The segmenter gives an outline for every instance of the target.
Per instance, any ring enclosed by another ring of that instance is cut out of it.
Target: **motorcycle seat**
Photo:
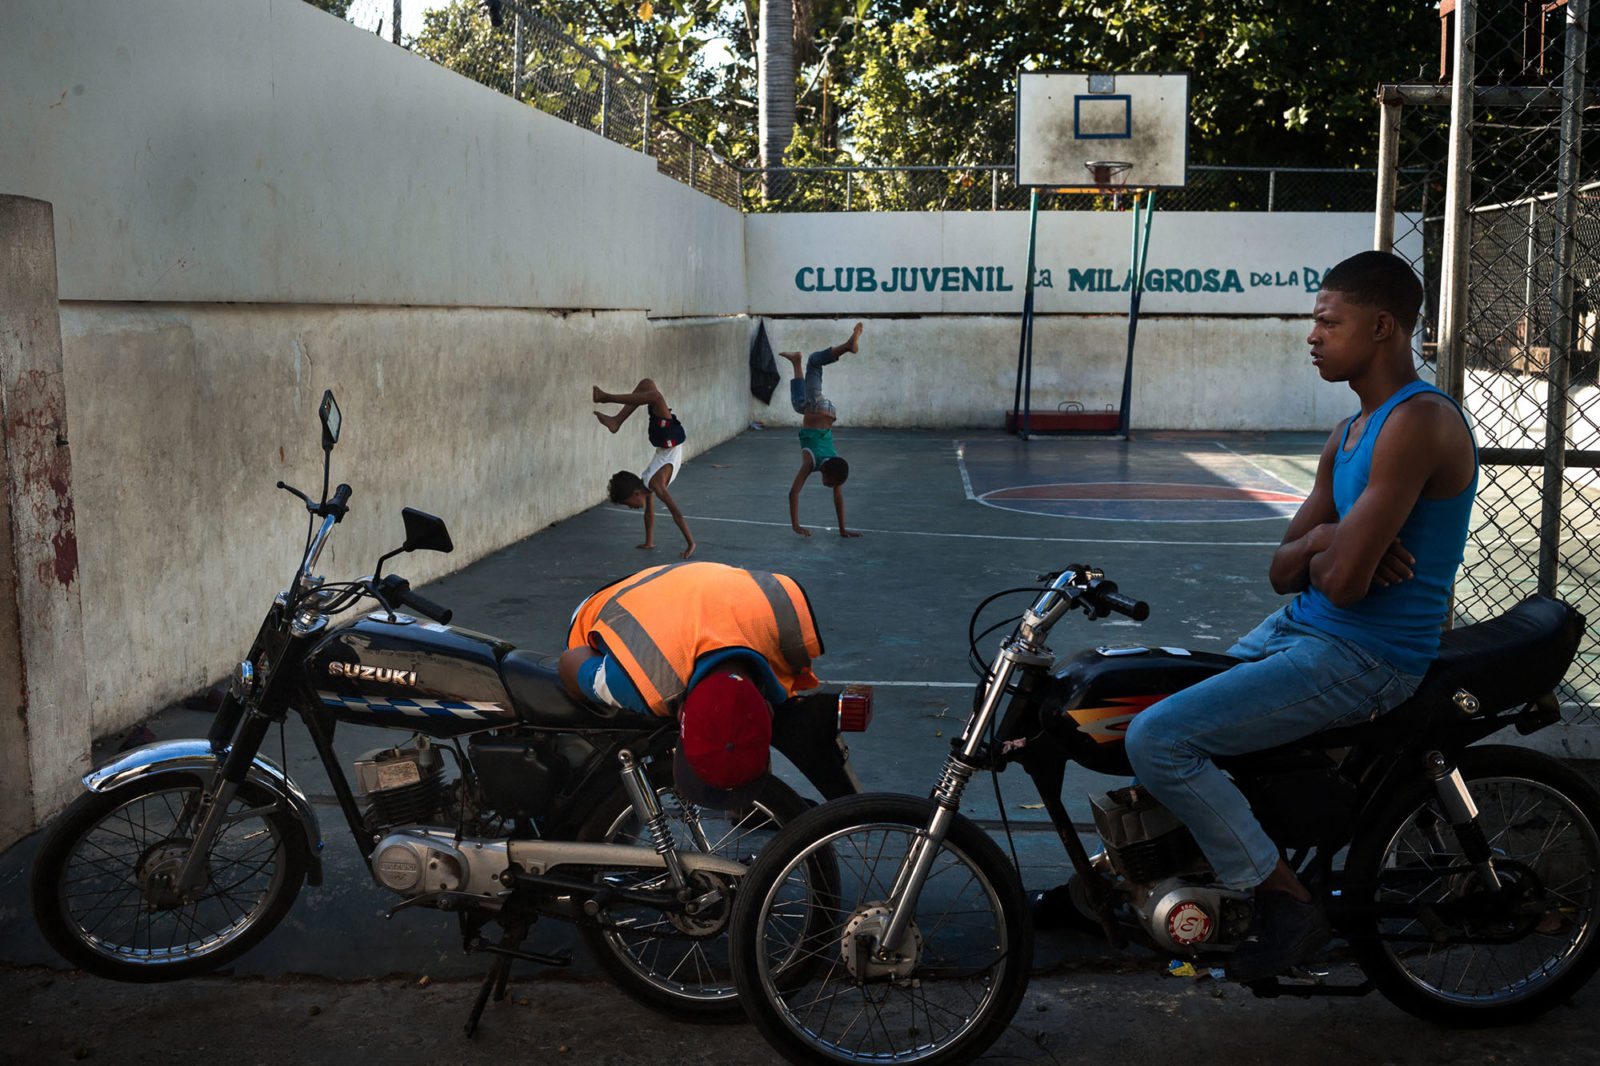
[[[1373,722],[1322,731],[1298,743],[1296,747],[1338,748],[1376,742],[1396,742],[1406,735],[1418,735],[1464,714],[1454,703],[1455,692],[1463,689],[1479,700],[1478,716],[1486,718],[1535,700],[1559,684],[1572,660],[1585,627],[1584,616],[1563,601],[1536,593],[1497,617],[1449,630],[1442,635],[1440,652],[1413,696]]]
[[[637,725],[641,716],[624,710],[573,699],[560,680],[557,668],[558,656],[513,650],[500,660],[501,677],[520,721],[533,726],[568,730],[599,728],[616,728],[623,725]]]

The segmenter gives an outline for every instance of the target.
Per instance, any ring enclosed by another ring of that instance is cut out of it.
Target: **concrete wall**
[[[870,317],[864,354],[827,371],[826,386],[851,424],[1000,426],[1015,397],[1021,309],[1028,265],[1028,215],[1018,212],[955,214],[756,215],[746,218],[749,309],[765,316],[774,349],[810,351],[842,340],[858,317]],[[1351,408],[1349,397],[1321,386],[1305,354],[1310,310],[1323,273],[1340,259],[1371,246],[1371,216],[1358,214],[1156,212],[1150,231],[1130,404],[1134,429],[1250,430],[1324,430]],[[1071,403],[1089,411],[1118,407],[1126,355],[1132,213],[1052,212],[1039,217],[1035,258],[1035,308],[1031,408],[1046,412]],[[784,425],[799,420],[783,403],[756,416]]]
[[[1200,317],[1168,315],[1140,319],[1130,412],[1134,429],[1263,430],[1267,429],[1326,430],[1355,408],[1349,392],[1327,388],[1310,364],[1305,343],[1309,316]],[[840,408],[840,425],[1001,427],[1014,398],[1019,334],[1017,317],[928,315],[866,319],[860,356],[849,355],[825,371],[824,391]],[[1119,406],[1127,338],[1125,316],[1041,316],[1035,323],[1031,410],[1052,411],[1069,402],[1094,411]],[[843,341],[858,318],[767,318],[765,324],[774,350],[812,351]],[[799,425],[799,416],[788,407],[786,382],[770,407],[759,408],[753,417],[775,425]],[[787,379],[791,368],[780,359],[779,369]]]
[[[321,462],[316,411],[323,388],[333,388],[344,414],[344,434],[334,453],[333,479],[353,485],[352,509],[321,561],[330,576],[361,573],[401,540],[400,508],[413,505],[446,518],[458,547],[454,555],[410,555],[402,572],[425,581],[602,500],[605,480],[617,469],[641,470],[649,451],[637,423],[612,437],[593,421],[587,394],[592,382],[627,388],[645,374],[658,379],[691,432],[691,455],[744,426],[748,393],[743,358],[750,327],[743,319],[649,321],[636,313],[282,306],[105,306],[73,303],[62,311],[67,385],[74,424],[90,706],[96,735],[123,727],[160,703],[206,685],[237,659],[270,599],[291,578],[305,529],[304,507],[272,485],[280,479],[313,494],[320,488]]]
[[[425,581],[599,501],[611,472],[645,465],[643,430],[610,437],[591,418],[588,388],[657,379],[690,429],[691,456],[742,429],[749,416],[742,215],[656,172],[653,160],[503,97],[297,1],[9,0],[0,35],[0,191],[53,204],[65,401],[75,470],[86,705],[69,716],[71,736],[112,733],[222,675],[238,657],[271,595],[291,576],[305,515],[275,480],[319,489],[316,406],[323,389],[333,387],[346,414],[347,436],[335,453],[334,476],[355,486],[353,509],[322,563],[329,574],[357,573],[400,539],[399,507],[417,505],[448,519],[457,553],[407,559],[407,574]],[[41,814],[60,804],[88,753],[83,750],[32,759]]]
[[[0,709],[0,847],[4,847],[70,798],[74,774],[87,770],[90,736],[85,707],[80,556],[74,501],[70,424],[67,418],[54,259],[53,218],[49,203],[0,195],[0,409],[5,419],[0,441]]]
[[[199,301],[642,309],[656,316],[721,314],[744,305],[741,214],[656,173],[654,161],[492,91],[302,3],[279,0],[145,0],[133,5],[91,0],[7,0],[0,56],[0,189],[55,204],[61,298],[98,301]]]

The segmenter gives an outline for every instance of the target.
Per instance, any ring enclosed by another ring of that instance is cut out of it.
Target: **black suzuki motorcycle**
[[[354,840],[378,885],[401,897],[393,909],[427,907],[456,913],[465,949],[495,955],[467,1025],[473,1030],[490,994],[502,998],[513,959],[563,966],[569,958],[522,948],[533,922],[547,916],[575,923],[599,963],[631,996],[680,1018],[737,1014],[724,946],[734,890],[763,841],[809,806],[789,786],[770,776],[754,805],[738,812],[704,810],[680,801],[671,779],[674,722],[574,701],[557,678],[555,659],[521,651],[495,638],[449,625],[452,613],[421,596],[382,565],[399,552],[453,550],[443,521],[407,507],[404,545],[379,559],[372,576],[339,583],[314,575],[318,559],[352,497],[348,484],[327,495],[331,453],[341,426],[331,391],[322,398],[323,488],[319,502],[280,481],[310,512],[305,548],[293,583],[271,605],[246,659],[237,666],[207,739],[161,742],[127,752],[85,777],[86,791],[51,825],[31,872],[33,910],[47,942],[73,963],[99,976],[137,982],[181,978],[216,968],[255,945],[286,915],[303,882],[322,883],[321,830],[307,795],[261,751],[270,729],[296,714],[310,735]],[[839,732],[864,729],[872,711],[870,688],[789,700],[774,715],[774,744],[828,798],[860,791]],[[339,722],[393,729],[397,740],[354,761],[352,787],[331,747]],[[367,599],[377,608],[344,621],[334,619]]]
[[[1101,850],[1091,856],[1060,799],[1068,761],[1127,780],[1131,773],[1122,739],[1132,717],[1164,696],[1236,664],[1226,655],[1166,647],[1100,646],[1056,660],[1045,643],[1052,626],[1070,611],[1144,619],[1149,610],[1091,567],[1074,566],[1025,592],[1034,598],[994,658],[983,670],[971,715],[928,799],[871,794],[824,803],[778,831],[742,881],[732,923],[733,972],[741,1003],[772,1045],[795,1063],[967,1063],[1005,1030],[1025,991],[1032,951],[1031,911],[1015,868],[987,833],[958,812],[962,792],[973,774],[1019,764],[1031,777],[1076,873],[1064,893],[1118,947],[1132,937],[1165,957],[1220,961],[1241,943],[1252,920],[1253,896],[1219,885],[1189,831],[1138,786],[1114,787],[1090,799]],[[1585,619],[1560,600],[1534,595],[1500,617],[1446,632],[1440,654],[1414,697],[1372,722],[1318,733],[1295,744],[1222,761],[1289,863],[1320,898],[1353,957],[1358,978],[1308,971],[1252,985],[1260,996],[1362,995],[1376,989],[1408,1012],[1446,1025],[1479,1026],[1527,1020],[1567,998],[1600,967],[1600,793],[1572,768],[1528,748],[1477,744],[1508,725],[1529,734],[1561,717],[1553,692],[1575,655]],[[824,861],[836,864],[825,878],[812,873]]]

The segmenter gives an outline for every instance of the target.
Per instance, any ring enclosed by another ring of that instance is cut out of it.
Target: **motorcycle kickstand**
[[[492,993],[496,1002],[501,1002],[505,999],[512,958],[506,955],[497,955],[494,960],[477,993],[471,1012],[464,1028],[465,1034],[469,1038],[475,1035],[481,1016]]]
[[[570,965],[571,953],[549,954],[523,951],[519,948],[529,933],[529,922],[517,921],[505,926],[499,945],[482,944],[475,936],[468,934],[464,937],[468,950],[493,954],[495,958],[479,989],[465,1028],[466,1036],[474,1036],[483,1012],[491,996],[495,1002],[503,1002],[506,998],[511,965],[518,959],[554,966]],[[464,932],[467,923],[463,918]]]

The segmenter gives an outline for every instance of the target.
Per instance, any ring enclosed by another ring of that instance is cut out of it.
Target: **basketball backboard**
[[[1018,76],[1016,178],[1017,186],[1095,190],[1097,168],[1101,176],[1112,175],[1129,189],[1182,187],[1186,182],[1188,151],[1188,73],[1024,72]]]

